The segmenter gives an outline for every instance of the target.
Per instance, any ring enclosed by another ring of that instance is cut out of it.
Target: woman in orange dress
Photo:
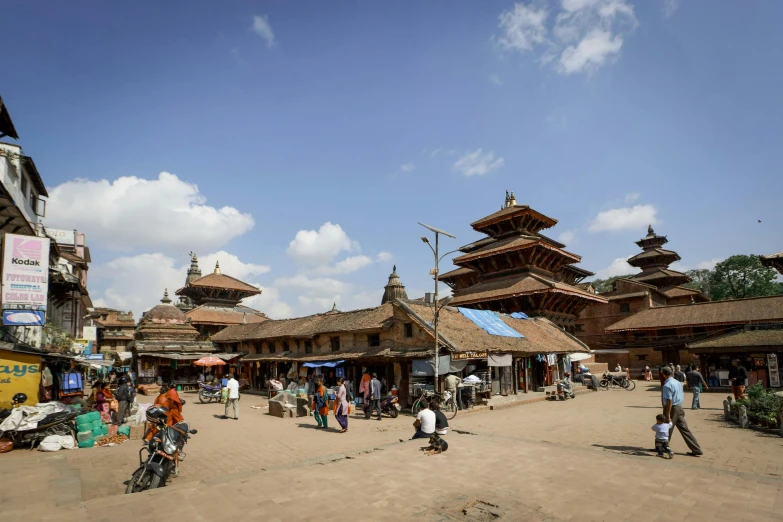
[[[313,397],[312,410],[315,418],[318,424],[318,428],[328,428],[328,398],[322,378],[317,381],[316,389]]]
[[[185,421],[182,412],[182,403],[174,384],[170,384],[169,389],[165,396],[166,401],[165,406],[168,410],[167,414],[168,418],[167,425],[171,426],[179,422]]]

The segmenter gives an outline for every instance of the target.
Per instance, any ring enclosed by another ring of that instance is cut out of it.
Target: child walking
[[[673,458],[673,453],[668,444],[669,440],[669,435],[673,425],[671,422],[666,422],[663,414],[658,414],[656,417],[656,424],[652,425],[652,429],[655,433],[655,446],[658,456],[659,457],[663,458],[665,452],[670,460]]]

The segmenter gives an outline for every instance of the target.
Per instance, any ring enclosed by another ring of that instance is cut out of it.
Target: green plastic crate
[[[95,442],[94,438],[92,438],[82,442],[78,442],[78,447],[81,448],[86,448],[93,447],[95,443]]]

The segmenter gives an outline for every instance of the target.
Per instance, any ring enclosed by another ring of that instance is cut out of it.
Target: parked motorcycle
[[[397,396],[390,396],[381,399],[380,403],[382,414],[388,415],[392,418],[396,418],[401,410]],[[371,415],[370,408],[370,402],[366,401],[363,406],[363,411],[367,419],[369,419]]]
[[[157,432],[139,452],[140,466],[133,473],[126,489],[126,494],[164,487],[167,481],[172,475],[177,476],[179,472],[179,462],[185,459],[184,446],[187,442],[190,435],[198,433],[195,429],[191,430],[185,420],[172,426],[167,426],[166,408],[157,406],[147,408],[146,415],[147,421],[155,425]],[[141,457],[144,450],[148,453],[146,460]]]
[[[219,385],[212,386],[198,380],[199,390],[198,396],[201,403],[209,403],[214,400],[220,403],[221,397],[221,386]]]
[[[78,413],[74,411],[66,411],[51,414],[38,423],[37,427],[33,429],[0,431],[0,439],[8,439],[12,441],[15,446],[30,444],[30,450],[34,449],[37,444],[50,435],[71,436],[76,440],[77,433],[75,419]],[[17,393],[12,398],[13,404],[12,408],[15,409],[27,401],[27,395],[23,393]],[[0,414],[0,423],[12,414],[12,410],[3,410]]]

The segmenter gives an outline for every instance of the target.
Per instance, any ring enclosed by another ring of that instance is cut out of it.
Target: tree
[[[712,300],[720,300],[775,295],[780,293],[782,287],[776,282],[777,274],[775,270],[762,265],[758,255],[735,255],[717,264],[709,277],[710,291]]]
[[[605,279],[595,279],[589,282],[593,285],[596,292],[600,294],[601,293],[612,291],[613,287],[613,283],[620,278],[628,278],[632,277],[632,274],[623,275],[615,276]]]
[[[710,297],[711,295],[711,287],[710,280],[712,271],[705,269],[696,269],[692,270],[689,270],[684,273],[691,278],[692,282],[682,285],[683,287],[701,291],[705,296]]]

